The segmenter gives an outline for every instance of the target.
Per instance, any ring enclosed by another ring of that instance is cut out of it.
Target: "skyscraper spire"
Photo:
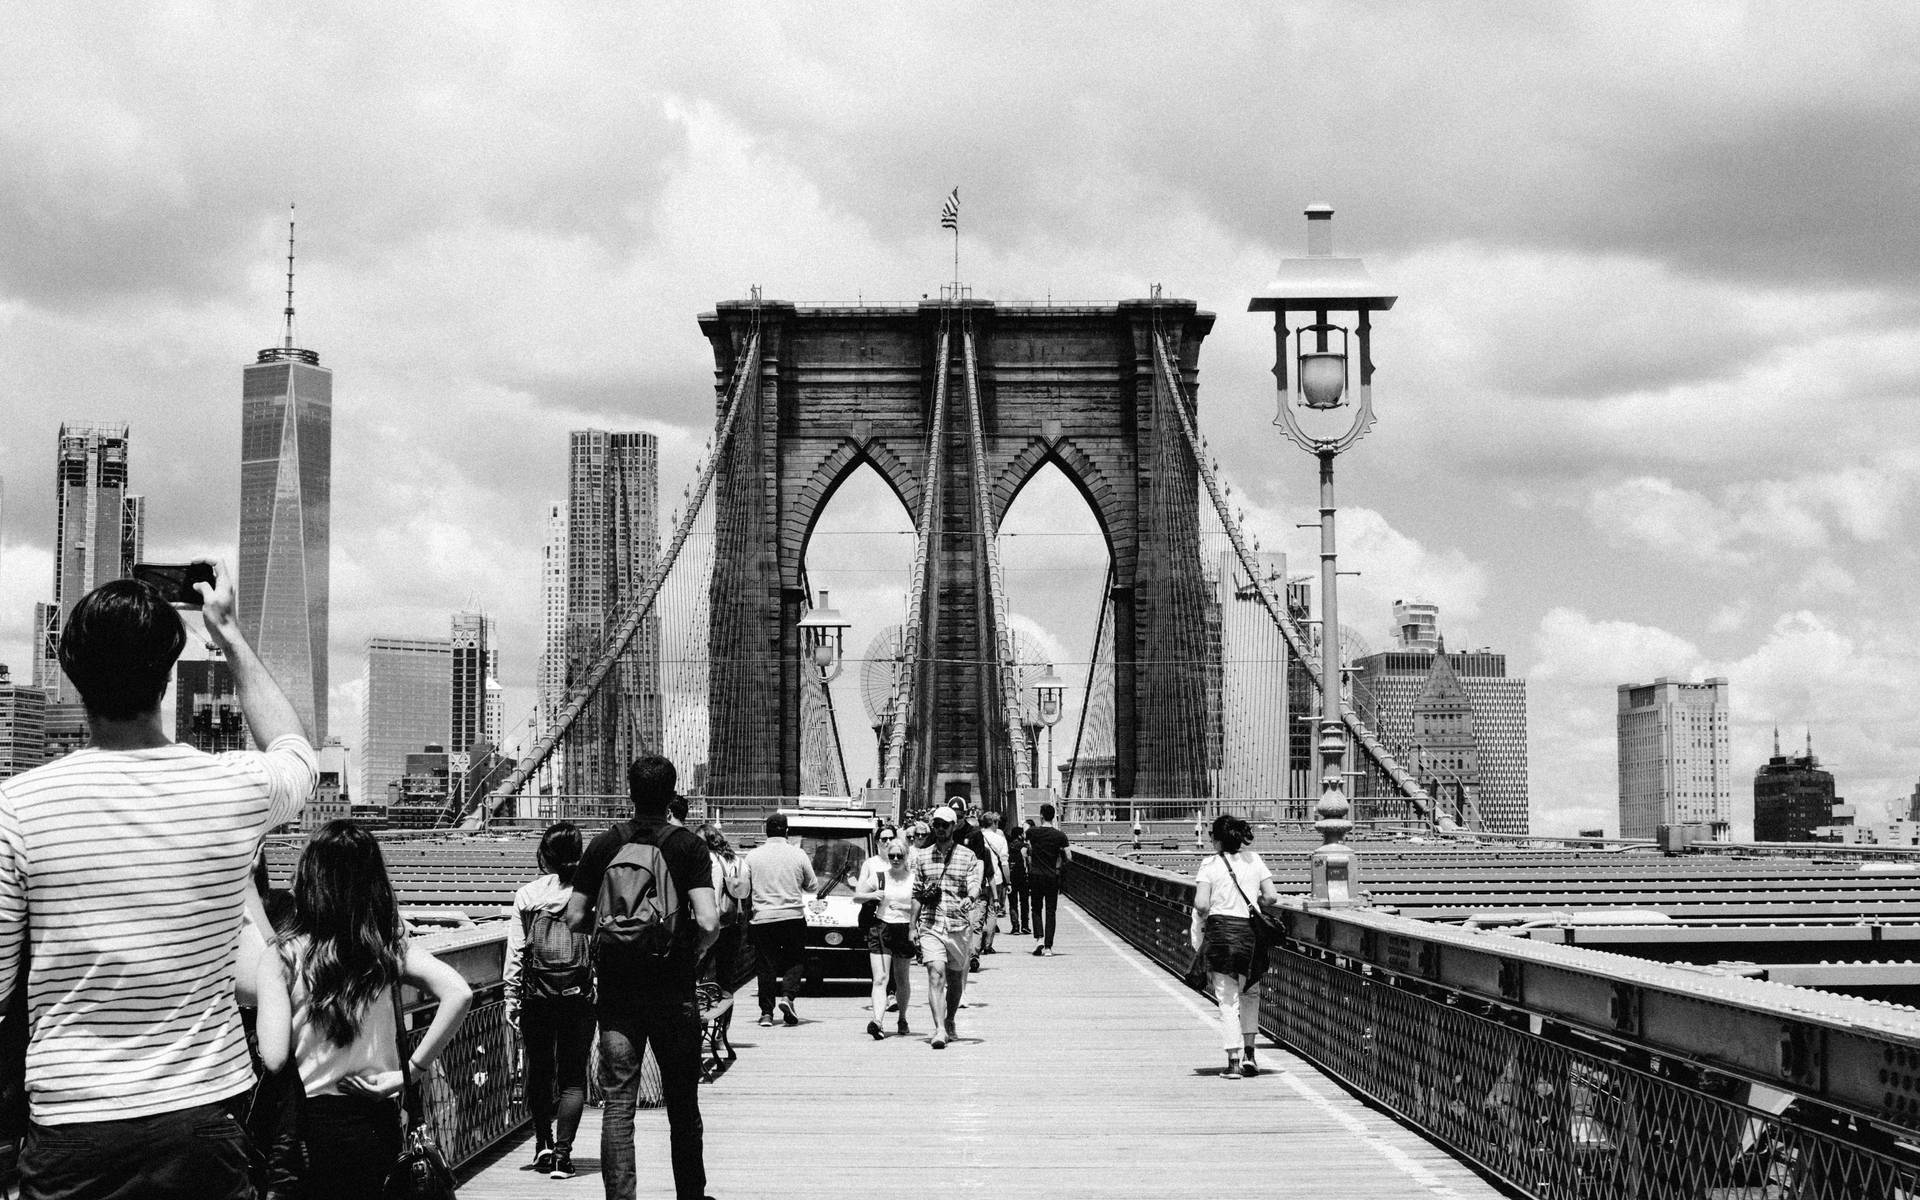
[[[284,348],[290,352],[294,347],[293,336],[293,324],[295,312],[293,300],[294,280],[294,243],[295,223],[292,216],[295,206],[290,202],[289,209],[290,213],[289,224],[287,284],[286,295]]]
[[[1806,756],[1810,761],[1814,757],[1812,747],[1810,725],[1806,731]]]
[[[1778,760],[1781,756],[1779,728],[1776,724],[1773,731],[1773,757]]]

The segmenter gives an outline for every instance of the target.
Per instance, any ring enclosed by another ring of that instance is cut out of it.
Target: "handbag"
[[[382,1200],[456,1200],[455,1179],[443,1155],[425,1126],[424,1106],[413,1079],[397,980],[390,990],[395,1020],[395,1035],[403,1079],[401,1095],[402,1118],[405,1128],[401,1151],[383,1183]]]
[[[1190,960],[1182,975],[1183,982],[1195,990],[1204,990],[1208,982],[1207,943],[1204,933],[1201,946],[1193,952]]]

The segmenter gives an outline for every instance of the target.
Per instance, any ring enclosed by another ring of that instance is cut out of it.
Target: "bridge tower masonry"
[[[710,592],[712,795],[793,795],[800,789],[800,654],[795,626],[805,610],[803,555],[814,525],[842,482],[861,466],[871,464],[917,521],[927,481],[929,434],[941,370],[950,372],[936,533],[928,557],[927,601],[914,710],[909,713],[903,779],[910,806],[962,789],[995,809],[1012,801],[1014,764],[992,661],[997,631],[973,489],[984,485],[995,530],[1025,483],[1050,462],[1074,484],[1096,517],[1110,553],[1115,651],[1116,789],[1125,796],[1204,795],[1207,781],[1205,583],[1198,547],[1198,475],[1154,368],[1155,328],[1169,332],[1187,394],[1196,397],[1198,351],[1214,319],[1185,300],[1132,300],[1109,306],[1029,306],[965,300],[957,304],[799,306],[785,302],[724,302],[699,319],[715,355],[717,389],[723,406],[756,320],[761,334],[758,396],[745,410],[716,476],[716,554]],[[961,332],[974,336],[986,463],[973,462]],[[953,333],[948,362],[938,361],[943,324]]]

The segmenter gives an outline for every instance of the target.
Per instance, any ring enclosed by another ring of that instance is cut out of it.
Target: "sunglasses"
[[[903,861],[906,855],[894,853],[886,856],[889,861]]]

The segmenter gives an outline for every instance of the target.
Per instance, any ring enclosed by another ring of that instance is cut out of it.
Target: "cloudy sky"
[[[1920,386],[1920,248],[1911,212],[1920,165],[1920,18],[1895,6],[1790,4],[1160,5],[499,5],[297,6],[16,3],[0,58],[0,368],[7,420],[0,428],[0,659],[25,676],[31,605],[51,591],[52,449],[61,419],[129,421],[136,488],[149,495],[149,558],[231,552],[237,521],[240,366],[278,339],[287,203],[300,216],[299,339],[335,370],[332,724],[352,732],[367,635],[443,632],[451,608],[478,602],[502,617],[510,708],[531,702],[543,502],[560,496],[569,428],[651,428],[662,434],[669,506],[712,418],[712,360],[694,316],[756,284],[777,299],[917,300],[952,270],[937,207],[956,183],[964,197],[963,273],[981,297],[1115,301],[1161,285],[1220,314],[1202,357],[1201,419],[1265,543],[1309,565],[1313,464],[1271,430],[1270,332],[1244,303],[1303,242],[1302,206],[1332,202],[1338,239],[1402,296],[1376,329],[1378,429],[1341,463],[1345,620],[1382,646],[1396,595],[1437,601],[1450,645],[1493,645],[1530,681],[1535,827],[1614,826],[1614,685],[1661,675],[1731,679],[1736,779],[1763,760],[1774,725],[1813,742],[1848,796],[1872,810],[1914,789],[1920,665],[1900,581],[1913,579],[1920,423],[1904,416]],[[1085,513],[1021,513],[1033,547],[1057,524],[1061,549],[1025,566],[1015,605],[1041,612],[1049,561],[1064,593],[1086,594]],[[1066,658],[1088,632],[1036,617]],[[873,528],[857,487],[833,529]]]

